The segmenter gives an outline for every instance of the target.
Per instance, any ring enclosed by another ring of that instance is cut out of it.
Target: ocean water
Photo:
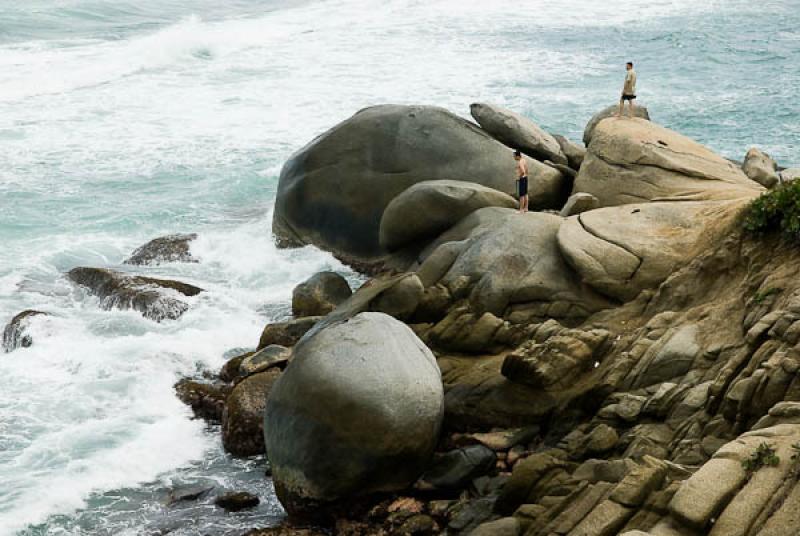
[[[254,347],[263,324],[286,315],[292,286],[319,270],[334,269],[356,278],[328,254],[312,249],[276,250],[270,232],[271,211],[281,164],[311,138],[365,106],[384,102],[436,104],[467,116],[471,101],[492,101],[525,113],[547,128],[578,140],[591,113],[617,99],[628,59],[636,63],[641,101],[648,105],[655,120],[702,141],[728,157],[741,158],[751,144],[768,151],[783,165],[800,165],[800,102],[795,94],[800,80],[800,2],[595,0],[492,2],[469,0],[190,1],[184,0],[0,0],[0,324],[28,307],[52,313],[32,322],[33,347],[0,355],[0,535],[148,534],[175,529],[172,534],[232,534],[277,522],[282,513],[263,474],[263,460],[234,460],[222,451],[217,431],[194,419],[172,392],[178,378],[217,369],[235,351]],[[177,321],[154,323],[131,311],[101,311],[96,300],[66,282],[63,273],[76,266],[105,266],[181,279],[208,289],[191,301],[191,310]],[[171,486],[201,483],[252,491],[264,501],[257,510],[224,516],[206,503],[165,507],[164,498]],[[174,232],[198,232],[192,251],[202,262],[131,270],[119,264],[135,247],[154,237]]]

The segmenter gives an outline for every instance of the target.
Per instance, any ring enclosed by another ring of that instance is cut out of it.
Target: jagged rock
[[[135,250],[129,258],[124,261],[124,264],[135,265],[158,265],[163,263],[180,262],[197,262],[199,261],[190,254],[190,246],[191,242],[198,238],[196,233],[190,234],[174,234],[154,239]]]
[[[291,350],[283,346],[277,345],[269,345],[254,353],[243,358],[238,367],[238,377],[245,377],[265,371],[274,367],[284,369],[291,358]]]
[[[772,188],[780,182],[777,163],[767,154],[752,146],[747,153],[743,164],[742,169],[748,177],[766,188]]]
[[[460,490],[476,478],[487,474],[495,468],[497,457],[492,450],[482,445],[472,445],[435,456],[431,466],[426,472],[418,484],[421,489]]]
[[[469,533],[471,530],[495,517],[492,511],[494,501],[494,497],[486,497],[475,500],[457,504],[450,512],[450,520],[447,526],[450,531],[455,531],[458,533]]]
[[[437,180],[417,183],[401,193],[390,202],[383,213],[380,225],[380,244],[390,252],[414,244],[424,244],[434,239],[466,216],[480,208],[491,207],[517,208],[518,204],[514,198],[506,193],[476,183],[451,180]],[[542,182],[538,182],[531,185],[534,191]],[[533,199],[537,195],[532,193]]]
[[[482,128],[499,141],[512,148],[516,149],[540,161],[550,160],[556,163],[566,165],[568,161],[562,150],[558,141],[532,121],[516,113],[501,107],[486,103],[475,103],[470,106],[470,111],[472,116]]]
[[[33,310],[27,310],[15,315],[4,328],[2,346],[3,350],[8,353],[20,347],[25,348],[30,347],[33,343],[33,339],[31,335],[26,332],[32,318],[42,315],[46,315],[49,313]]]
[[[213,422],[220,422],[221,420],[226,400],[231,388],[225,385],[204,383],[189,379],[185,379],[178,382],[175,386],[176,394],[181,401],[191,407],[195,416]]]
[[[547,310],[555,318],[580,318],[607,306],[608,302],[582,285],[562,259],[554,239],[563,220],[557,216],[540,213],[519,214],[512,209],[486,208],[472,213],[436,240],[421,256],[423,260],[417,272],[426,286],[439,283],[445,286],[455,298],[468,297],[473,311],[477,314],[488,312],[500,317],[509,306],[515,303],[542,302],[553,308]],[[528,237],[523,242],[521,236]]]
[[[80,267],[68,271],[68,278],[77,284],[86,288],[101,299],[101,306],[105,309],[134,309],[142,313],[144,317],[159,322],[165,319],[177,319],[190,307],[187,303],[173,296],[177,294],[191,297],[203,292],[201,288],[177,281],[130,275],[107,269]]]
[[[574,192],[584,192],[596,195],[602,207],[656,201],[695,201],[751,199],[763,191],[762,187],[752,181],[735,165],[696,142],[675,132],[645,120],[637,119],[607,119],[600,122],[595,129],[586,156],[574,185]]]
[[[270,370],[249,376],[236,385],[228,397],[222,417],[222,439],[225,450],[237,456],[250,456],[264,453],[264,439],[263,416],[268,396],[282,372],[277,369]]]
[[[567,463],[547,453],[537,453],[515,464],[511,477],[501,492],[494,507],[496,512],[503,515],[511,515],[520,505],[535,502],[547,488],[547,483],[557,479],[566,480],[568,476],[564,469],[568,467]]]
[[[582,163],[586,153],[586,149],[583,147],[571,141],[565,137],[554,133],[553,136],[559,144],[560,148],[567,158],[569,167],[576,171],[580,169]]]
[[[292,312],[295,317],[325,316],[337,306],[351,296],[352,291],[346,279],[336,272],[327,271],[318,273],[294,288],[292,298]]]
[[[237,492],[231,492],[218,496],[215,500],[215,504],[226,511],[235,512],[255,507],[260,503],[260,499],[256,496],[250,493],[242,491]]]
[[[621,482],[616,486],[611,494],[610,499],[622,505],[630,507],[637,507],[643,504],[650,494],[661,487],[667,472],[666,465],[655,458],[645,456],[643,463],[632,468]]]
[[[583,142],[586,147],[589,146],[595,129],[600,122],[605,119],[614,117],[618,113],[619,109],[618,103],[607,107],[594,115],[587,124],[584,130],[583,137]],[[650,120],[648,109],[644,106],[636,105],[634,111],[634,116],[644,120]]]
[[[365,109],[317,138],[292,156],[281,171],[273,219],[273,233],[282,245],[312,244],[350,260],[370,262],[386,254],[379,244],[379,226],[385,207],[400,193],[418,182],[447,179],[478,183],[512,195],[514,191],[514,162],[510,150],[473,124],[441,108],[422,106],[381,105]]]
[[[294,346],[303,336],[324,318],[320,316],[299,318],[283,322],[268,324],[263,330],[259,340],[257,350],[263,349],[271,345],[278,345],[288,347]]]
[[[698,340],[700,327],[696,324],[687,324],[671,330],[649,349],[630,372],[626,379],[626,385],[633,389],[652,385],[676,378],[688,372],[701,350]]]
[[[486,353],[492,349],[495,335],[503,324],[503,320],[488,312],[480,316],[470,312],[468,307],[457,307],[452,309],[448,315],[433,327],[428,338],[435,347],[470,353]]]
[[[578,192],[571,195],[562,209],[559,214],[563,217],[567,217],[575,215],[595,209],[600,206],[599,200],[592,194],[582,192]]]
[[[324,516],[326,506],[341,500],[376,492],[403,489],[417,479],[427,464],[438,440],[443,410],[443,395],[440,371],[432,354],[407,326],[382,313],[361,313],[348,320],[327,325],[302,340],[294,350],[293,361],[270,392],[265,417],[266,444],[278,498],[290,514],[298,516]]]
[[[513,517],[506,517],[494,521],[483,523],[470,532],[470,536],[518,536],[521,532],[521,527],[519,521]]]
[[[653,203],[596,209],[567,219],[558,230],[558,245],[566,260],[590,286],[608,296],[624,301],[632,300],[643,290],[656,287],[674,272],[678,266],[691,260],[700,252],[708,249],[733,226],[744,203],[740,201],[703,203],[689,202]],[[704,225],[697,225],[699,221],[708,222]]]

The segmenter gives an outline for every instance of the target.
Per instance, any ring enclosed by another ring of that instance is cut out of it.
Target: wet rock
[[[336,502],[377,492],[403,489],[416,480],[427,465],[437,442],[443,413],[443,395],[440,371],[432,354],[407,326],[382,313],[361,313],[350,319],[327,325],[305,338],[294,350],[293,361],[271,391],[265,414],[266,445],[278,497],[291,516],[324,517]]]
[[[264,439],[263,416],[267,398],[274,386],[282,371],[274,368],[263,372],[255,374],[244,379],[233,389],[228,397],[222,419],[222,439],[225,450],[237,456],[252,456],[264,453]]]
[[[184,403],[190,406],[195,416],[211,422],[220,422],[221,420],[227,398],[231,390],[229,386],[222,384],[214,384],[204,383],[189,379],[185,379],[178,382],[175,386],[176,393],[179,399]]]
[[[260,503],[260,499],[256,496],[250,493],[242,491],[236,491],[223,494],[217,497],[214,502],[219,507],[227,511],[235,512],[247,509],[253,508]]]
[[[744,172],[749,178],[767,188],[772,188],[780,182],[777,163],[767,154],[754,147],[747,152],[742,168]]]
[[[231,358],[220,368],[219,377],[223,382],[231,383],[239,380],[243,377],[240,371],[240,366],[243,361],[254,354],[256,352],[247,352],[245,353]]]
[[[418,484],[421,489],[460,490],[476,478],[487,474],[495,468],[497,457],[492,450],[482,445],[472,445],[435,456],[431,466]]]
[[[16,315],[4,328],[2,346],[3,350],[8,353],[18,348],[25,348],[30,347],[33,343],[33,339],[31,335],[25,332],[30,322],[34,317],[48,314],[43,312],[34,310],[26,310]]]
[[[325,317],[318,316],[301,318],[270,324],[265,327],[261,334],[257,350],[261,350],[271,345],[277,345],[287,347],[293,346],[312,328]]]
[[[179,295],[191,297],[203,292],[201,288],[177,281],[131,275],[108,269],[80,267],[68,271],[68,278],[75,283],[88,289],[93,295],[98,296],[104,309],[133,309],[141,312],[144,317],[159,322],[166,319],[176,319],[189,309],[189,304],[174,296]]]
[[[352,291],[346,279],[336,272],[327,271],[315,274],[311,278],[295,287],[292,298],[292,309],[294,317],[304,317],[323,316],[328,314],[338,305],[351,296]]]
[[[551,135],[542,129],[531,120],[507,109],[487,103],[475,103],[470,106],[471,115],[482,128],[499,141],[511,148],[517,149],[531,157],[541,161],[550,160],[556,163],[565,165],[569,162],[561,149],[559,142]]]
[[[173,505],[182,502],[186,502],[195,501],[205,496],[213,490],[214,486],[200,485],[191,485],[189,486],[181,486],[170,490],[165,500],[166,505]]]
[[[197,234],[175,234],[157,238],[136,249],[128,259],[124,261],[124,264],[135,265],[158,265],[163,263],[180,262],[199,262],[190,254],[190,248],[191,242],[197,238]]]

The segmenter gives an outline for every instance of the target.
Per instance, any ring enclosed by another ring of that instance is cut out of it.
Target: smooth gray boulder
[[[516,208],[519,204],[513,197],[503,192],[476,183],[449,180],[423,181],[410,187],[392,200],[384,211],[380,226],[380,244],[389,251],[397,250],[414,243],[425,243],[434,239],[466,216],[478,209],[491,206],[510,208]]]
[[[197,238],[197,234],[193,233],[189,234],[175,234],[157,238],[136,249],[128,259],[124,261],[124,264],[137,265],[158,265],[163,263],[178,262],[197,262],[199,261],[190,254],[190,244]]]
[[[420,256],[423,260],[417,272],[426,287],[438,283],[446,287],[454,298],[469,297],[473,311],[477,314],[490,312],[501,318],[510,305],[525,303],[540,303],[552,317],[582,317],[608,306],[609,302],[581,283],[580,278],[566,263],[559,250],[556,236],[563,220],[560,216],[543,213],[520,214],[512,209],[484,208],[471,214],[441,236]]]
[[[595,195],[603,207],[652,201],[691,201],[724,200],[756,197],[763,191],[762,187],[748,178],[740,168],[697,142],[652,122],[640,119],[612,118],[601,121],[595,128],[592,140],[574,185],[574,192],[583,192]]]
[[[615,117],[619,110],[619,104],[613,104],[594,114],[587,124],[584,130],[583,139],[584,144],[587,148],[589,146],[596,127],[601,121],[607,118]],[[636,104],[634,110],[634,117],[650,121],[650,116],[646,107]]]
[[[292,312],[295,317],[323,316],[331,312],[338,305],[350,297],[352,291],[346,279],[338,273],[330,271],[325,271],[317,273],[294,288],[292,298]]]
[[[568,161],[569,167],[575,170],[579,170],[586,153],[585,147],[578,145],[562,135],[553,134],[553,136],[559,144]]]
[[[407,326],[385,314],[368,312],[329,326],[304,338],[295,348],[293,361],[270,391],[264,418],[265,439],[277,496],[289,514],[298,517],[319,517],[325,515],[326,507],[372,493],[404,489],[415,481],[427,466],[439,438],[444,406],[441,376],[435,357]]]
[[[747,153],[742,168],[743,171],[749,178],[767,188],[772,188],[780,183],[780,177],[778,171],[778,165],[767,153],[763,152],[753,146]]]
[[[570,196],[560,213],[561,217],[566,217],[576,215],[599,207],[600,205],[599,200],[592,194],[582,192],[578,192]]]
[[[482,128],[497,140],[511,148],[518,149],[523,153],[540,161],[549,160],[559,164],[568,165],[568,160],[563,152],[559,143],[555,138],[529,119],[512,111],[499,106],[487,103],[475,103],[470,106],[471,115]]]
[[[381,105],[365,109],[318,137],[291,157],[281,171],[273,219],[273,232],[279,244],[286,246],[315,245],[351,262],[374,262],[386,254],[379,242],[379,229],[384,210],[392,199],[411,186],[423,181],[448,179],[476,183],[513,195],[515,191],[515,164],[510,150],[475,125],[441,108],[426,106]]]
[[[178,319],[190,306],[176,296],[195,296],[204,291],[201,288],[177,281],[130,275],[109,269],[80,267],[69,271],[67,275],[70,280],[79,285],[88,289],[90,293],[101,298],[101,307],[105,309],[133,309],[141,312],[144,317],[159,322],[165,319]]]

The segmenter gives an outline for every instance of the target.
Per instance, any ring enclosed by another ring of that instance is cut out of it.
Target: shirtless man
[[[528,167],[526,162],[519,150],[514,150],[514,158],[517,162],[516,169],[518,181],[519,209],[520,213],[526,213],[528,210]]]
[[[625,100],[629,102],[629,116],[633,118],[634,112],[634,101],[636,98],[636,72],[634,71],[632,62],[627,62],[626,67],[627,72],[624,83],[622,94],[619,105],[619,110],[616,117],[621,117],[623,113]]]

